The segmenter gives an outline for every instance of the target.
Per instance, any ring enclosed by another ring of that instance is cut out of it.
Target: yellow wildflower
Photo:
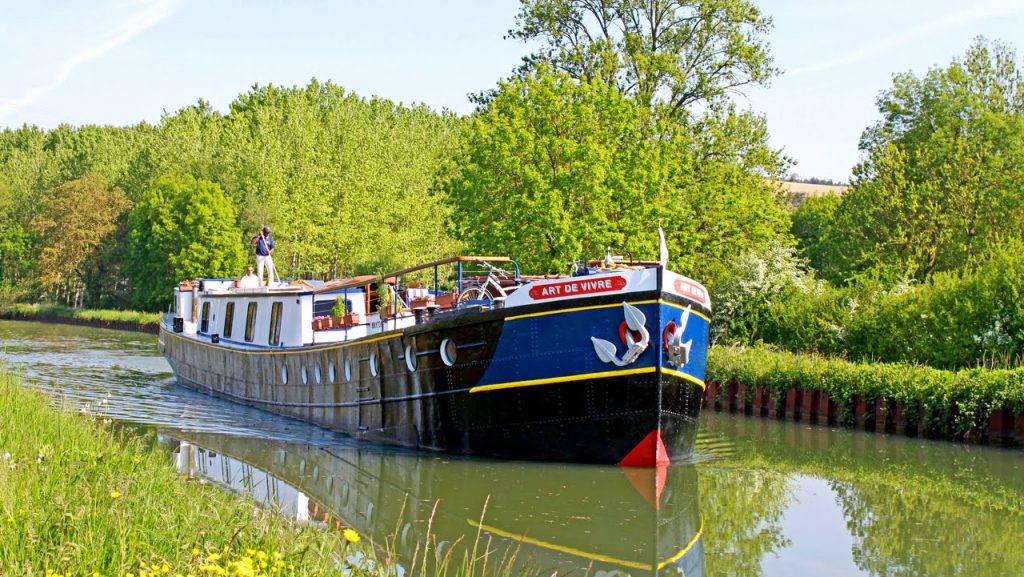
[[[215,562],[219,560],[222,556],[218,553],[211,553],[207,558],[207,560],[211,562]]]
[[[160,568],[161,572],[165,574],[169,573],[170,569],[169,565],[166,562],[162,564]]]
[[[110,496],[111,499],[114,500],[118,499],[122,497],[122,493],[118,491],[111,491]]]
[[[193,548],[191,552],[193,557],[198,556],[200,552],[198,548]]]
[[[346,540],[351,543],[355,543],[360,541],[360,536],[354,529],[348,528],[343,531],[343,535]]]

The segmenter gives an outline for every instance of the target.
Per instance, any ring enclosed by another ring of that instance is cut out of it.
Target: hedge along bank
[[[0,319],[46,322],[79,325],[156,334],[159,328],[159,313],[100,309],[76,309],[57,304],[13,304],[0,307]]]
[[[716,405],[776,416],[817,419],[887,431],[956,439],[971,438],[989,439],[1016,444],[1024,444],[1024,368],[1007,370],[978,368],[950,371],[904,364],[882,363],[857,363],[839,359],[774,351],[764,348],[713,347],[709,355],[707,401]]]

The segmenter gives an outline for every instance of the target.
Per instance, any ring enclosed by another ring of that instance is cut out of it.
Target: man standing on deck
[[[261,232],[252,239],[252,243],[255,247],[256,254],[257,276],[261,285],[263,281],[263,275],[264,267],[267,266],[267,286],[276,279],[279,280],[272,258],[272,254],[275,248],[275,244],[269,227],[264,226]]]

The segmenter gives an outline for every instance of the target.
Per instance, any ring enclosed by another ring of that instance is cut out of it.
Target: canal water
[[[79,327],[0,321],[0,358],[64,407],[156,430],[178,469],[252,496],[297,519],[355,528],[406,562],[426,549],[433,558],[461,557],[467,549],[486,552],[489,571],[512,565],[513,574],[524,568],[543,575],[830,576],[989,576],[1024,575],[1024,549],[1018,542],[1024,531],[1024,452],[887,436],[705,411],[695,462],[657,470],[470,459],[361,445],[339,434],[189,391],[176,385],[153,336]]]

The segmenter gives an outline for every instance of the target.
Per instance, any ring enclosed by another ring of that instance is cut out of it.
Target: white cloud
[[[1017,0],[991,0],[966,7],[943,15],[899,33],[881,39],[873,40],[869,44],[838,57],[788,71],[785,76],[793,77],[813,74],[861,62],[884,55],[896,49],[948,30],[962,27],[970,23],[1024,13],[1024,2]]]
[[[15,112],[37,101],[55,90],[68,80],[78,67],[99,58],[121,46],[169,16],[177,9],[182,0],[140,0],[133,3],[138,5],[138,9],[131,14],[96,42],[79,47],[73,54],[57,65],[54,75],[48,82],[31,88],[18,98],[0,101],[0,121]]]

